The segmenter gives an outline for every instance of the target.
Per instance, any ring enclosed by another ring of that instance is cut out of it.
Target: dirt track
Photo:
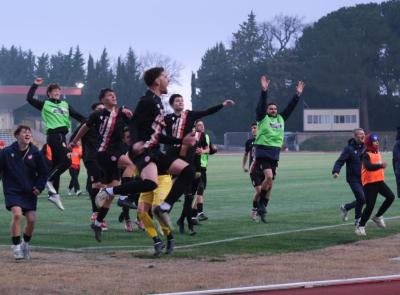
[[[205,289],[260,285],[310,280],[319,280],[396,274],[400,274],[400,261],[389,260],[400,255],[400,234],[387,238],[369,241],[362,241],[349,245],[337,246],[314,251],[267,256],[228,256],[223,258],[202,260],[178,259],[147,259],[133,258],[129,252],[105,253],[32,252],[33,261],[16,263],[11,256],[11,250],[0,250],[0,294],[142,294],[159,292],[185,291]]]

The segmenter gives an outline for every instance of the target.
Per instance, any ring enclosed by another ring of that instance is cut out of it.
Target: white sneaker
[[[64,209],[64,207],[61,201],[60,195],[59,194],[56,194],[48,196],[48,201],[49,201],[56,205],[56,207],[63,211]]]
[[[30,252],[30,250],[29,243],[25,242],[22,242],[21,246],[23,254],[24,259],[29,260],[31,259]]]
[[[348,212],[345,208],[344,204],[341,204],[339,208],[340,209],[340,213],[343,221],[345,222],[348,221]]]
[[[99,208],[103,207],[104,203],[108,200],[112,198],[113,196],[108,193],[105,188],[101,188],[95,198],[95,203],[97,207],[98,208]]]
[[[366,234],[365,227],[363,226],[357,226],[355,229],[355,234],[359,236],[366,236]]]
[[[378,217],[376,216],[372,218],[372,221],[375,222],[376,225],[381,228],[386,228],[386,226],[383,216]]]
[[[20,260],[24,258],[24,256],[21,248],[21,244],[17,244],[19,245],[13,245],[12,248],[14,257],[16,260]]]
[[[81,190],[78,190],[75,194],[77,195],[75,196],[80,196],[82,194]]]
[[[70,196],[72,195],[72,190],[70,189],[68,189],[68,194],[67,192],[68,196]]]
[[[52,194],[57,194],[57,192],[53,185],[54,184],[50,181],[47,181],[46,183],[46,187],[49,193]]]

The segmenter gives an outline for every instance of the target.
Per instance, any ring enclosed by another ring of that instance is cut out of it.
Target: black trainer
[[[202,212],[198,214],[197,219],[200,221],[204,221],[208,220],[208,217],[203,213],[205,212]]]
[[[124,212],[121,212],[118,218],[118,220],[121,224],[124,220],[125,218]]]
[[[167,242],[166,254],[172,254],[174,250],[175,246],[175,240],[173,239],[169,239]]]
[[[136,204],[132,202],[127,198],[123,199],[125,200],[118,199],[117,204],[120,207],[128,207],[130,209],[137,209],[137,208]]]
[[[91,225],[91,228],[94,232],[96,241],[99,242],[101,242],[102,228],[98,226],[96,226],[93,222]]]
[[[157,256],[162,253],[163,249],[165,248],[165,244],[161,241],[154,243],[154,256]]]
[[[192,236],[196,235],[197,232],[192,228],[189,228],[189,235]]]

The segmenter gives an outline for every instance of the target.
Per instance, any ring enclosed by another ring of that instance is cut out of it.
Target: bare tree
[[[305,26],[302,21],[302,19],[296,16],[291,16],[279,15],[274,17],[272,21],[266,22],[260,24],[260,30],[264,40],[264,51],[268,57],[272,57],[280,53],[289,48],[293,47],[300,36]]]
[[[141,70],[142,73],[147,69],[153,67],[159,66],[164,67],[170,79],[170,83],[173,84],[181,85],[180,81],[181,77],[181,72],[184,68],[184,65],[168,56],[161,54],[152,52],[148,52],[139,58]]]

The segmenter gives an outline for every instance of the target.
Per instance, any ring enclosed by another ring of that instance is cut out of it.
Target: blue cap
[[[378,141],[379,141],[378,138],[377,134],[371,133],[370,138],[371,142]]]

